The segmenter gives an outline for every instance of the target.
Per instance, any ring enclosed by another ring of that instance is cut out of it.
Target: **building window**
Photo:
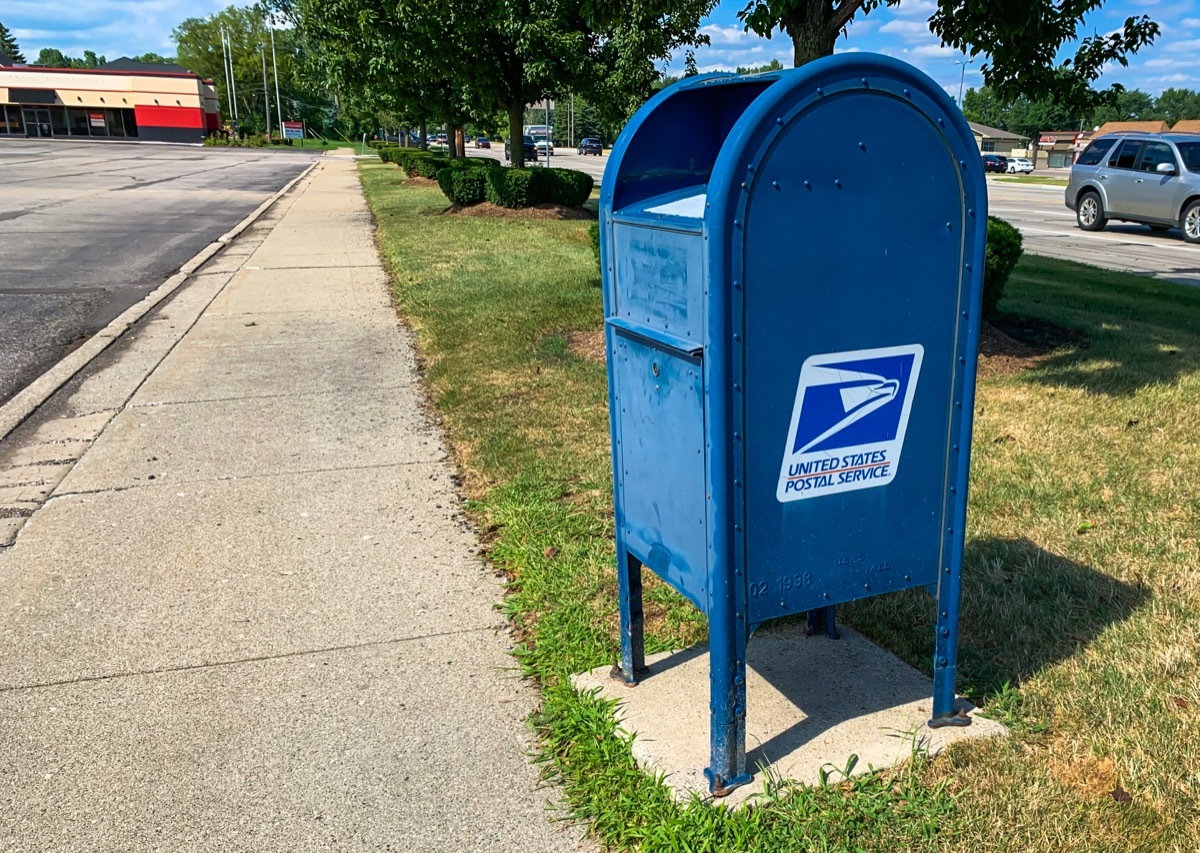
[[[982,142],[982,152],[987,153],[993,153],[997,150],[995,141],[988,141],[986,140]]]
[[[67,135],[68,129],[66,113],[65,107],[55,106],[50,109],[50,116],[53,135],[58,136]]]

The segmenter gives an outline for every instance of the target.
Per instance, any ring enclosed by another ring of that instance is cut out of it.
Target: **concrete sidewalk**
[[[516,676],[505,622],[495,608],[502,588],[476,554],[476,540],[462,524],[446,450],[424,414],[410,339],[395,319],[353,162],[327,158],[253,229],[210,263],[168,303],[0,446],[0,467],[9,485],[48,470],[70,470],[0,558],[0,850],[287,850],[544,851],[577,849],[581,833],[560,821],[525,754],[533,747],[526,721],[537,695]]]

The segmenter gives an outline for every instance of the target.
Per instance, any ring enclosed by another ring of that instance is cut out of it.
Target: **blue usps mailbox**
[[[886,57],[849,53],[776,74],[695,76],[663,90],[636,114],[613,147],[600,202],[621,621],[620,677],[631,685],[645,675],[640,569],[646,565],[704,611],[710,622],[711,758],[706,774],[717,796],[745,782],[746,645],[754,629],[767,619],[804,612],[826,616],[831,636],[833,605],[919,585],[937,596],[932,726],[966,724],[954,707],[957,627],[986,222],[986,193],[980,158],[968,124],[941,88],[919,71]]]

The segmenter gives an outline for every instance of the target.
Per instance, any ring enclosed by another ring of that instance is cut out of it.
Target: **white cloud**
[[[149,51],[170,54],[176,49],[170,35],[172,29],[189,17],[204,17],[225,7],[229,0],[55,0],[3,0],[3,20],[17,38],[23,53],[32,60],[43,47],[56,48],[69,55],[80,55],[85,50],[92,50],[111,59],[124,55],[135,55]]]
[[[1191,29],[1200,28],[1200,18],[1184,18],[1179,21],[1180,26],[1187,29]]]
[[[748,44],[761,38],[755,34],[745,31],[743,27],[737,25],[723,26],[712,24],[700,28],[700,34],[708,36],[713,46],[726,45],[737,45]]]
[[[1163,50],[1169,52],[1200,52],[1200,38],[1191,40],[1176,42],[1163,46]]]
[[[1156,58],[1145,61],[1141,67],[1148,68],[1165,68],[1184,67],[1197,64],[1197,61],[1193,61],[1165,58]]]
[[[937,3],[932,0],[905,0],[901,4],[892,10],[893,14],[904,16],[922,16],[928,19],[937,10]]]
[[[884,24],[880,27],[879,32],[898,36],[903,39],[911,41],[924,40],[930,36],[930,31],[927,23],[907,20],[893,19]]]
[[[1190,82],[1198,79],[1193,75],[1181,73],[1177,73],[1158,77],[1148,78],[1150,82],[1157,82],[1165,84],[1176,84]]]
[[[952,60],[959,59],[962,55],[960,51],[951,47],[938,44],[930,44],[916,47],[910,50],[911,55],[918,57],[933,59],[941,59]]]

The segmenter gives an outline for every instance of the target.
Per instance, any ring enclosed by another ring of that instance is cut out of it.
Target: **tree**
[[[1155,102],[1155,109],[1162,119],[1173,125],[1180,120],[1200,118],[1200,94],[1193,90],[1177,88],[1167,88],[1159,95]]]
[[[97,55],[94,51],[86,50],[82,58],[71,57],[64,54],[59,50],[52,48],[42,48],[36,60],[33,64],[38,66],[58,68],[93,69],[106,63],[106,57],[102,55]]]
[[[1008,107],[999,101],[990,87],[984,86],[979,89],[969,88],[963,97],[962,112],[967,119],[987,126],[1009,131],[1008,120]]]
[[[33,64],[38,66],[58,68],[73,68],[78,61],[70,59],[59,50],[52,48],[42,48],[39,53]]]
[[[1089,125],[1096,126],[1115,121],[1142,121],[1159,119],[1160,115],[1155,105],[1155,99],[1147,93],[1139,89],[1119,91],[1106,102],[1099,105],[1093,113]]]
[[[132,57],[134,61],[153,64],[176,64],[176,57],[166,57],[154,52],[148,52],[138,56]]]
[[[0,51],[7,55],[10,59],[19,64],[24,64],[26,61],[25,57],[21,51],[14,35],[0,22]]]
[[[1122,29],[1108,35],[1083,36],[1085,15],[1103,6],[1105,0],[995,0],[985,3],[974,0],[937,0],[937,9],[929,21],[930,30],[945,44],[972,56],[989,55],[989,62],[981,66],[985,85],[991,87],[1002,101],[1011,101],[1022,95],[1029,97],[1054,96],[1057,101],[1094,102],[1095,96],[1090,87],[1107,63],[1127,64],[1128,55],[1153,42],[1161,28],[1146,16],[1127,18]],[[795,66],[832,54],[837,38],[850,30],[856,14],[866,15],[882,6],[898,6],[902,0],[750,0],[738,14],[748,30],[769,38],[778,28],[792,39]],[[1074,56],[1056,65],[1060,49],[1078,41]]]
[[[274,126],[277,116],[274,76],[271,52],[271,34],[267,12],[261,7],[230,7],[204,18],[187,18],[171,32],[177,47],[177,63],[203,77],[210,78],[217,84],[227,116],[231,118],[234,112],[230,97],[236,91],[238,120],[253,132],[263,132],[268,124],[264,90],[263,59],[267,66],[266,94],[270,104],[269,123]],[[276,29],[274,33],[275,45],[275,64],[278,74],[280,98],[284,117],[323,128],[327,126],[332,103],[326,87],[310,85],[301,72],[305,51],[294,29]],[[227,34],[232,48],[233,92],[226,91],[226,75],[221,33]]]
[[[700,18],[713,6],[713,0],[618,0],[600,7],[587,0],[516,0],[500,4],[487,0],[453,0],[440,6],[403,0],[277,0],[321,53],[330,85],[341,94],[350,93],[423,123],[429,117],[455,127],[502,110],[507,116],[508,136],[521,138],[525,105],[572,91],[586,98],[603,119],[627,116],[644,101],[658,75],[654,62],[668,57],[675,48],[704,42],[698,34]]]

